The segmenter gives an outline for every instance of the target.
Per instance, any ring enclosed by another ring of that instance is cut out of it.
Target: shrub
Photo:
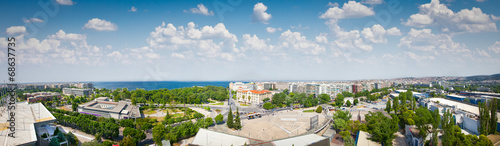
[[[323,107],[319,106],[318,107],[316,110],[317,113],[321,113],[323,109],[321,108]]]

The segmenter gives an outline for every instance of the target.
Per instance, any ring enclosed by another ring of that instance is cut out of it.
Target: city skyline
[[[6,59],[7,37],[17,38],[16,82],[133,81],[237,81],[260,80],[338,80],[389,79],[405,77],[459,76],[488,75],[500,73],[500,34],[497,29],[500,13],[495,7],[500,1],[484,0],[454,1],[408,1],[386,0],[330,1],[262,1],[132,1],[123,2],[109,1],[43,0],[37,2],[31,1],[1,1],[0,8],[10,12],[0,14],[4,21],[0,25],[0,67],[7,68]],[[0,74],[0,78],[7,81],[7,74]]]

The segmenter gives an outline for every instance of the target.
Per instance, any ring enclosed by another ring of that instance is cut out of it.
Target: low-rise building
[[[66,95],[82,96],[89,96],[91,93],[91,89],[86,89],[70,88],[63,88],[63,94]]]
[[[61,98],[61,94],[56,92],[37,92],[33,93],[23,93],[23,95],[26,95],[28,103],[34,103],[41,100],[45,100],[55,98]]]
[[[111,117],[115,119],[124,119],[137,118],[141,118],[141,114],[140,113],[139,108],[131,104],[131,102],[122,101],[116,102],[109,101],[105,98],[100,97],[95,100],[86,103],[78,106],[78,112],[85,114],[90,114],[107,118]]]
[[[267,90],[238,90],[237,95],[236,94],[237,101],[249,103],[254,104],[259,104],[263,102],[262,100],[266,98],[268,98],[272,99],[272,92],[271,92]]]

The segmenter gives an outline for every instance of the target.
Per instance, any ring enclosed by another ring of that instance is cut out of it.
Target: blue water
[[[189,87],[198,86],[217,86],[228,87],[230,82],[231,81],[143,81],[145,82],[139,81],[131,81],[127,82],[93,82],[95,88],[103,88],[110,89],[123,88],[127,88],[130,90],[134,90],[138,88],[140,89],[151,90],[161,89],[163,88],[172,89]]]

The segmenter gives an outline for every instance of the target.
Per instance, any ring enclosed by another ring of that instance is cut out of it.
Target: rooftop
[[[37,140],[35,129],[35,124],[40,123],[53,122],[57,119],[40,103],[29,104],[26,102],[18,102],[14,111],[15,115],[15,135],[14,133],[15,139],[7,135],[11,132],[8,125],[11,123],[0,123],[0,143],[7,145],[13,145],[34,144]],[[0,107],[0,121],[4,122],[8,120],[9,114],[6,107]]]

